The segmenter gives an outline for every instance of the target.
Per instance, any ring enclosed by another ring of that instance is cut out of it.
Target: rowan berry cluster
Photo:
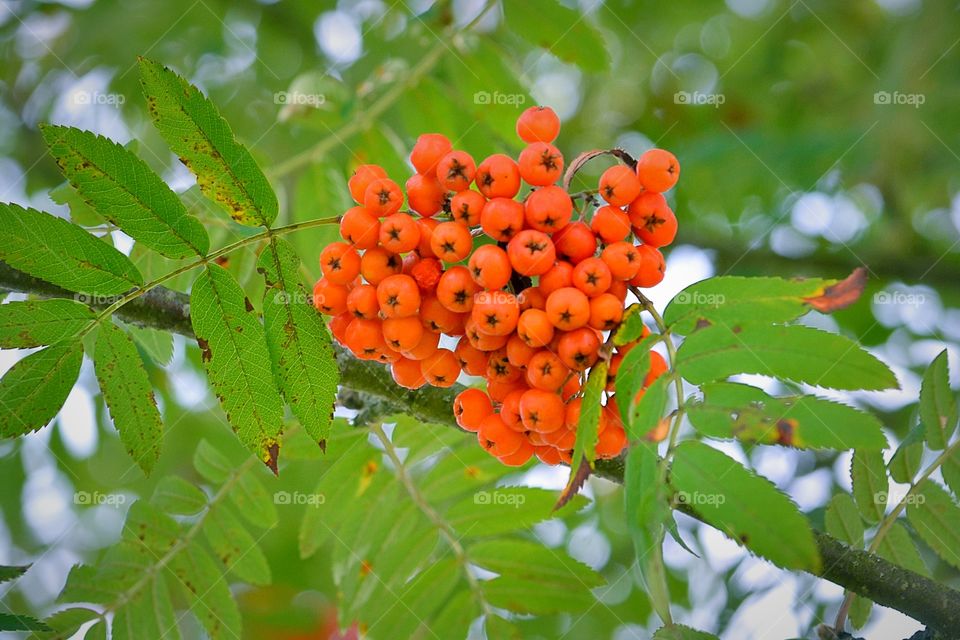
[[[507,465],[522,465],[535,455],[546,464],[570,463],[582,401],[581,388],[588,371],[602,357],[608,360],[609,374],[596,451],[598,458],[616,457],[628,442],[613,393],[618,366],[632,344],[613,349],[606,339],[621,322],[629,287],[652,288],[664,278],[664,258],[658,249],[673,242],[678,224],[662,193],[673,187],[680,173],[676,158],[667,151],[652,148],[641,156],[635,166],[616,165],[603,172],[597,190],[572,195],[557,183],[563,175],[564,157],[554,144],[561,121],[549,107],[531,107],[517,119],[517,134],[527,144],[517,159],[494,153],[479,163],[441,134],[420,135],[409,158],[416,172],[401,189],[379,165],[359,165],[347,184],[357,205],[343,214],[339,231],[344,241],[327,245],[319,256],[323,276],[314,287],[314,304],[320,312],[331,316],[331,334],[357,357],[388,363],[397,385],[410,389],[453,386],[462,373],[485,378],[485,388],[470,388],[457,396],[453,408],[460,427],[477,433],[480,445]],[[652,366],[645,387],[667,368],[663,358],[651,351]],[[605,202],[584,219],[598,196]]]

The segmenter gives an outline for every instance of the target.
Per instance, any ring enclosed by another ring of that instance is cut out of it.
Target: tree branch
[[[819,576],[883,605],[899,610],[931,628],[947,633],[960,629],[960,592],[896,565],[865,551],[852,549],[826,533],[814,532],[823,563]],[[453,397],[462,389],[459,385],[449,389],[404,390],[395,384],[384,366],[374,362],[359,360],[337,347],[336,358],[341,374],[341,401],[347,406],[359,410],[363,419],[374,419],[401,412],[427,422],[455,425],[452,410]],[[189,298],[184,294],[160,286],[120,308],[114,313],[119,319],[136,325],[169,331],[193,337],[189,316]],[[18,271],[0,261],[0,290],[24,293],[45,297],[75,297],[72,293]],[[623,482],[623,458],[598,463],[597,475],[616,482]]]

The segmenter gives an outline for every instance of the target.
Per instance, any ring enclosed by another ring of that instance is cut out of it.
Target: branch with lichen
[[[960,592],[884,560],[875,554],[850,548],[826,533],[815,532],[816,541],[822,560],[822,567],[817,575],[884,606],[893,608],[944,634],[951,634],[960,628]],[[408,390],[398,387],[385,367],[375,362],[358,360],[342,348],[334,347],[341,378],[340,402],[345,406],[357,410],[359,419],[366,422],[399,413],[409,415],[425,422],[445,424],[457,429],[452,410],[453,398],[463,388]],[[156,287],[115,310],[114,314],[118,319],[138,326],[158,329],[193,337],[188,295],[162,287]],[[23,273],[0,262],[0,291],[23,293],[43,297],[74,297],[73,293]],[[623,458],[598,462],[596,475],[615,482],[623,482]],[[685,509],[688,515],[697,517],[695,513]],[[93,302],[95,308],[106,308]]]

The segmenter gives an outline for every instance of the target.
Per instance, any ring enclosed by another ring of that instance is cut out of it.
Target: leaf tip
[[[817,311],[828,313],[842,309],[856,302],[860,297],[865,287],[867,280],[867,270],[862,266],[854,269],[852,273],[844,279],[824,289],[821,294],[804,298],[804,302]]]

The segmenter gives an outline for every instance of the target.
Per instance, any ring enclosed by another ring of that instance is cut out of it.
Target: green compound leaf
[[[677,368],[683,377],[695,385],[720,380],[736,374],[760,374],[828,388],[850,390],[879,390],[899,387],[894,374],[887,366],[846,337],[799,325],[775,326],[722,326],[705,327],[689,336],[679,348]]]
[[[565,6],[554,0],[505,0],[503,9],[506,21],[512,31],[533,45],[546,49],[562,60],[590,71],[603,71],[609,68],[610,58],[603,38],[596,28],[578,12]]]
[[[679,503],[685,504],[709,524],[752,551],[781,567],[816,572],[820,566],[820,558],[809,523],[789,497],[782,493],[767,479],[757,475],[723,453],[697,441],[685,441],[678,446],[671,470],[670,484],[677,490]]]
[[[65,299],[48,299],[11,302],[0,306],[0,348],[29,348],[53,344],[76,334],[86,327],[96,317],[90,308],[73,300]]]
[[[58,343],[31,354],[17,362],[0,381],[0,437],[17,437],[42,428],[56,416],[78,378],[83,354],[81,343],[68,341]]]
[[[149,476],[160,455],[163,436],[163,426],[150,381],[137,348],[130,336],[110,321],[103,323],[99,328],[94,357],[96,375],[106,404],[124,447],[137,465]]]
[[[924,426],[927,444],[932,450],[941,450],[945,448],[955,430],[958,418],[958,409],[955,395],[950,387],[947,353],[945,349],[937,357],[924,374],[921,389],[919,406],[921,422]]]
[[[862,519],[855,503],[847,493],[841,493],[834,496],[828,504],[825,514],[825,524],[827,532],[848,545],[856,549],[862,549],[864,545],[864,528]]]
[[[717,636],[704,632],[683,625],[671,624],[663,627],[657,630],[653,637],[654,640],[717,640]]]
[[[263,311],[267,345],[274,373],[284,397],[312,440],[324,446],[329,433],[339,377],[339,370],[336,363],[328,330],[311,303],[306,289],[301,282],[298,270],[301,263],[291,244],[275,237],[260,255],[257,265],[266,282],[263,303]]]
[[[722,439],[736,438],[743,441],[765,444],[778,444],[801,448],[847,449],[851,448],[882,449],[887,445],[880,421],[874,416],[843,404],[812,396],[773,397],[758,388],[746,384],[722,382],[702,385],[703,399],[688,404],[688,417],[695,428],[705,436]]]
[[[256,455],[276,474],[279,451],[279,438],[283,425],[282,401],[274,383],[264,330],[253,311],[253,307],[236,281],[227,271],[217,265],[208,265],[194,283],[191,295],[191,320],[209,380],[226,414],[227,419],[244,445]]]
[[[63,172],[85,201],[102,216],[119,227],[131,237],[169,258],[182,258],[194,255],[203,256],[209,248],[209,240],[203,225],[189,214],[177,195],[135,154],[115,142],[90,132],[68,127],[45,125],[40,128],[51,152]]]
[[[863,518],[870,524],[876,524],[883,518],[889,497],[888,491],[889,485],[882,452],[875,450],[855,450],[851,464],[852,494]]]
[[[277,198],[266,178],[247,149],[236,140],[228,124],[208,98],[184,79],[162,65],[145,58],[140,58],[139,63],[142,84],[151,116],[161,135],[170,147],[197,178],[201,191],[208,197],[224,206],[236,222],[254,226],[269,226],[276,217],[278,210]]]
[[[886,534],[877,547],[877,554],[891,562],[922,575],[929,577],[930,573],[907,529],[898,520],[892,523]]]
[[[66,220],[32,209],[26,209],[14,204],[0,204],[0,259],[14,268],[71,291],[100,296],[116,296],[143,284],[143,278],[130,259],[108,244]]]
[[[929,480],[924,480],[908,502],[907,509],[907,518],[920,538],[945,562],[956,568],[960,568],[960,509],[947,492],[937,484]]]

